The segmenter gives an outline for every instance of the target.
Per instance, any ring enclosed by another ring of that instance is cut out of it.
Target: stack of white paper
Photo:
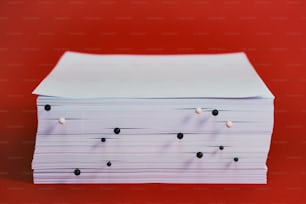
[[[34,156],[32,167],[34,171],[34,183],[266,183],[266,163],[273,126],[273,103],[274,97],[259,77],[246,57],[243,53],[208,55],[95,55],[66,52],[53,70],[33,92],[39,95],[37,100],[38,116],[38,126]]]

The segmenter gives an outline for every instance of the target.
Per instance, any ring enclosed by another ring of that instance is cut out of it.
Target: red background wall
[[[261,0],[253,1],[231,0],[192,0],[188,1],[170,0],[155,1],[151,0],[99,0],[95,1],[75,0],[62,1],[48,0],[27,1],[23,0],[0,1],[0,159],[0,203],[149,203],[153,204],[174,203],[306,203],[306,108],[305,103],[306,67],[306,2],[301,0]],[[173,185],[157,184],[135,185],[36,185],[32,184],[31,162],[33,153],[37,121],[35,102],[36,97],[30,93],[53,67],[65,50],[95,53],[134,53],[147,54],[218,53],[238,51],[246,52],[257,71],[275,95],[275,125],[268,162],[268,185]]]

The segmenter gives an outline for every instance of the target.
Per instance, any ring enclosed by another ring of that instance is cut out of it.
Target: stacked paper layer
[[[266,183],[266,165],[273,125],[273,96],[265,86],[251,66],[244,54],[173,56],[106,56],[66,53],[55,68],[33,93],[40,94],[37,101],[38,115],[38,126],[34,156],[32,165],[34,172],[34,183]],[[211,79],[211,75],[220,76],[221,80]]]

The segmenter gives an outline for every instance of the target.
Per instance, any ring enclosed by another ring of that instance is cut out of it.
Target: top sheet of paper
[[[274,98],[272,94],[257,74],[244,53],[222,54],[196,55],[107,55],[85,54],[73,52],[66,52],[61,58],[55,67],[33,92],[35,94],[49,96],[53,96],[71,98],[99,98],[103,97],[114,98],[198,98],[202,97],[215,98],[244,98],[253,97]]]

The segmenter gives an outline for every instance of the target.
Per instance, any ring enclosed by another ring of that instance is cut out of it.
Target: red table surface
[[[170,0],[157,1],[151,0],[99,0],[95,1],[75,0],[62,1],[48,0],[27,1],[23,0],[0,1],[0,4],[0,127],[0,203],[115,203],[119,204],[142,203],[158,204],[171,203],[306,203],[306,118],[305,93],[306,77],[305,73],[306,57],[306,2],[301,0],[261,0],[253,1],[231,0],[192,0],[188,1]],[[257,71],[275,96],[275,122],[268,162],[268,185],[262,185],[156,184],[132,184],[58,185],[33,185],[31,163],[33,154],[37,124],[36,107],[36,96],[30,93],[51,70],[59,58],[67,50],[93,53],[122,54],[173,54],[218,53],[242,51],[246,52]]]

